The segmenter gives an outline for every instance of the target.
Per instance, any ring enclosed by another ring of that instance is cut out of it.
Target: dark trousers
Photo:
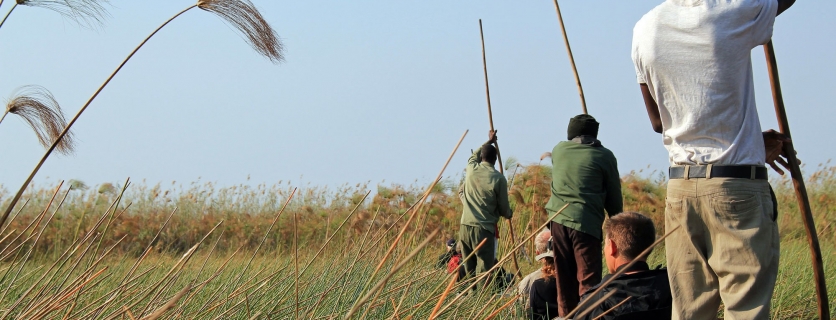
[[[466,277],[474,276],[486,272],[493,267],[496,261],[495,252],[495,246],[496,238],[494,232],[480,227],[475,226],[461,225],[459,233],[459,240],[462,245],[462,259],[466,259],[484,238],[486,242],[473,256],[463,262],[466,273]]]
[[[563,318],[576,307],[582,294],[602,280],[602,241],[594,236],[569,228],[554,222],[550,222],[550,230],[553,238],[552,246],[555,256],[558,313]]]

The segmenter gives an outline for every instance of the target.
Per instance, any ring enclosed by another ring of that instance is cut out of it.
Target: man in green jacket
[[[463,204],[463,210],[459,235],[462,246],[462,257],[468,257],[483,239],[487,239],[486,243],[475,252],[475,258],[467,259],[464,264],[467,277],[486,272],[493,267],[496,261],[495,250],[497,223],[500,217],[511,218],[512,214],[508,198],[506,178],[494,168],[497,157],[497,149],[492,145],[496,140],[495,131],[489,131],[489,140],[480,147],[476,149],[468,160],[464,182],[459,189],[459,195]]]
[[[559,315],[563,317],[576,307],[582,294],[602,280],[602,229],[605,211],[611,216],[622,212],[623,206],[619,174],[616,159],[611,151],[603,147],[597,138],[599,123],[590,115],[578,115],[570,120],[568,128],[568,141],[562,141],[555,146],[551,154],[553,166],[552,173],[551,197],[546,208],[550,215],[567,205],[566,209],[552,219],[550,228],[553,239],[552,245],[555,256],[558,292],[557,298]]]

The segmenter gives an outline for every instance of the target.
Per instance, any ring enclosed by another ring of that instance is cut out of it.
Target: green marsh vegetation
[[[220,187],[210,182],[155,184],[121,182],[88,187],[78,180],[61,185],[30,186],[0,240],[0,313],[7,317],[130,319],[155,318],[155,313],[166,318],[239,319],[342,318],[354,307],[353,318],[428,318],[437,306],[439,318],[473,318],[518,319],[524,312],[511,291],[504,295],[480,291],[460,298],[465,284],[457,284],[444,294],[451,277],[444,271],[432,268],[437,256],[444,250],[442,240],[457,233],[460,203],[456,194],[458,179],[441,180],[433,188],[411,225],[406,226],[410,208],[422,198],[427,186],[394,184],[371,186],[367,183],[330,188],[310,186],[295,190],[290,182]],[[816,310],[808,248],[788,178],[772,181],[779,199],[782,246],[781,268],[772,307],[774,318],[815,318]],[[550,167],[536,164],[508,170],[515,216],[513,221],[519,240],[536,232],[547,218],[542,206],[548,199]],[[833,226],[836,203],[836,168],[824,164],[807,178],[827,270],[836,260],[836,233]],[[664,178],[656,173],[634,172],[622,177],[626,209],[650,214],[663,232]],[[530,241],[516,251],[524,274],[536,269]],[[500,258],[512,250],[507,229],[501,229]],[[402,228],[405,235],[382,265],[380,272],[374,272]],[[650,258],[651,265],[664,264],[664,247],[656,248]],[[836,273],[827,273],[831,295],[836,293]],[[6,204],[11,196],[6,189],[0,189],[0,201]],[[513,273],[509,258],[502,267]]]

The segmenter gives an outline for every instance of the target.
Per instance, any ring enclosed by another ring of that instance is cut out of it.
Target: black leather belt
[[[669,168],[669,179],[676,179],[717,178],[740,178],[745,179],[768,180],[768,175],[766,167],[761,166],[743,165],[695,165],[693,166],[674,166]]]

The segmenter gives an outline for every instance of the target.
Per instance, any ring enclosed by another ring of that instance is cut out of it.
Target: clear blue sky
[[[165,182],[217,181],[221,185],[284,181],[336,186],[347,182],[429,182],[436,174],[463,131],[472,130],[447,171],[448,176],[460,173],[469,151],[486,140],[488,127],[477,20],[483,19],[494,116],[504,157],[513,156],[523,163],[537,162],[540,154],[564,138],[567,120],[580,112],[580,104],[551,1],[253,1],[287,45],[287,61],[275,66],[249,48],[238,34],[212,13],[194,9],[165,28],[130,61],[74,126],[79,146],[74,156],[52,155],[35,181],[40,184],[61,179],[79,179],[89,184],[147,179],[148,183]],[[48,10],[19,6],[0,32],[0,96],[9,96],[19,85],[36,84],[50,88],[70,118],[128,53],[161,22],[192,3],[191,1],[114,1],[104,27],[94,30],[84,29]],[[600,140],[617,154],[622,174],[647,167],[665,170],[668,158],[659,135],[652,132],[636,83],[630,56],[632,28],[636,20],[662,0],[634,1],[563,1],[562,9],[591,114],[601,122]],[[836,80],[834,1],[801,1],[777,19],[774,37],[787,107],[797,150],[810,169],[834,156],[832,95]],[[0,124],[0,184],[15,191],[44,152],[29,128],[16,116]],[[777,127],[761,48],[753,50],[758,105],[763,128]]]

